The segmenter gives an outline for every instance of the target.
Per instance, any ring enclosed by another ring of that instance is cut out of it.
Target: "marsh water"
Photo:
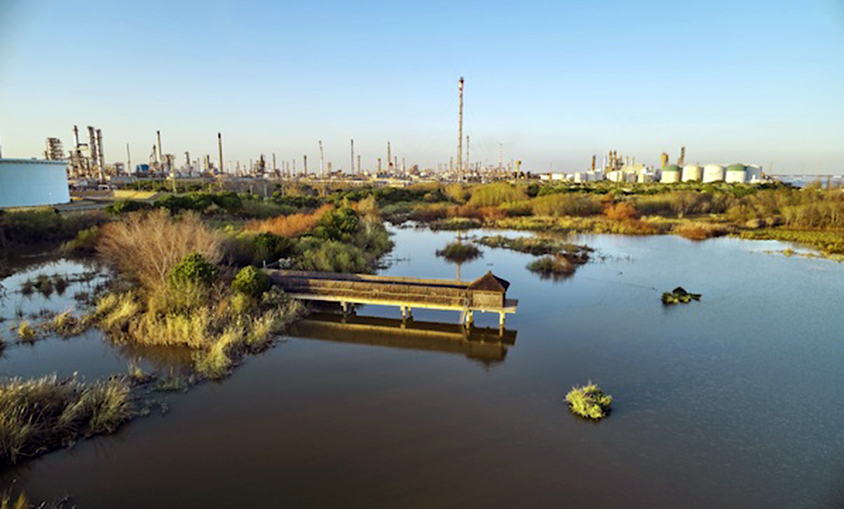
[[[723,238],[696,243],[672,236],[646,237],[584,235],[571,240],[595,247],[594,260],[565,280],[542,279],[524,269],[531,255],[486,248],[482,259],[461,265],[462,278],[471,280],[489,270],[511,282],[508,297],[520,300],[517,314],[508,316],[505,334],[496,339],[498,315],[477,315],[475,332],[461,337],[456,313],[413,310],[414,320],[402,328],[398,309],[365,307],[346,323],[319,314],[296,326],[274,349],[248,360],[223,382],[201,384],[184,393],[163,394],[170,411],[136,419],[115,435],[90,439],[7,470],[0,478],[4,486],[18,485],[39,501],[69,494],[78,507],[716,507],[841,507],[844,502],[844,296],[844,265],[826,260],[778,255],[784,244]],[[124,372],[130,360],[158,370],[179,370],[179,355],[119,349],[91,331],[82,337],[9,347],[0,362],[0,376],[34,376],[53,371],[93,378]],[[434,251],[455,238],[453,233],[398,228],[393,263],[383,274],[452,279],[457,267],[435,257]],[[615,398],[613,414],[597,424],[571,416],[563,398],[572,385],[594,381]],[[701,302],[664,307],[659,295],[678,286],[703,295]],[[19,299],[12,291],[1,304],[8,318]]]

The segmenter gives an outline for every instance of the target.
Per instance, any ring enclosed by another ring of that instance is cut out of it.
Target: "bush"
[[[139,282],[147,289],[156,289],[164,286],[169,272],[190,253],[198,253],[211,264],[219,263],[221,256],[220,237],[205,226],[196,213],[187,213],[178,219],[170,218],[166,211],[158,210],[147,213],[140,212],[129,214],[124,220],[105,225],[102,229],[102,235],[97,247],[97,251],[103,259],[125,275]]]
[[[566,396],[566,400],[570,407],[570,410],[577,415],[588,419],[597,420],[604,418],[608,414],[612,401],[612,396],[603,393],[596,384],[590,383],[582,387],[575,386]]]
[[[100,238],[101,230],[97,225],[92,227],[79,231],[75,238],[63,244],[61,249],[62,253],[69,256],[74,255],[79,256],[92,255],[96,253],[96,248]]]
[[[589,195],[573,194],[553,194],[538,197],[530,201],[534,214],[540,216],[560,217],[563,216],[579,216],[584,217],[599,214],[602,209],[600,199]]]
[[[293,214],[260,221],[252,221],[246,225],[246,229],[251,231],[264,232],[269,232],[284,237],[294,237],[309,232],[314,229],[322,216],[332,209],[331,205],[326,205],[311,213]]]
[[[271,285],[269,277],[262,271],[252,266],[248,266],[238,271],[232,283],[233,290],[239,293],[255,297],[259,296],[269,289]]]
[[[490,206],[498,206],[504,203],[521,201],[527,198],[524,190],[504,182],[498,182],[474,187],[471,190],[471,197],[469,201],[470,205],[481,207]]]
[[[184,285],[197,285],[208,286],[212,284],[217,276],[218,271],[217,267],[210,263],[200,253],[190,253],[183,258],[168,274],[168,281],[172,286],[177,287]]]
[[[620,203],[608,205],[604,211],[604,214],[611,220],[623,221],[636,219],[640,216],[635,206],[629,203],[622,202]]]
[[[370,272],[371,268],[363,251],[356,246],[335,241],[326,241],[315,238],[307,238],[302,240],[297,248],[300,253],[297,267],[301,270],[307,270],[331,272],[346,272],[355,273]]]
[[[445,248],[436,251],[436,256],[445,258],[448,261],[454,263],[460,263],[473,260],[482,256],[482,252],[477,247],[472,244],[464,244],[460,242],[453,242],[448,244]]]
[[[112,215],[119,215],[131,212],[150,209],[151,205],[145,202],[130,200],[119,200],[107,205],[104,209],[105,212]]]
[[[314,236],[327,240],[346,242],[350,241],[357,232],[360,226],[360,221],[356,212],[348,207],[341,207],[332,210],[323,215],[319,220],[313,232]]]
[[[564,256],[543,256],[527,264],[526,268],[530,271],[545,275],[552,276],[569,275],[574,273],[575,269],[575,265]]]

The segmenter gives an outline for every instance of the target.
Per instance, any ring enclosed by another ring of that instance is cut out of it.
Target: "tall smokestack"
[[[128,143],[127,142],[126,147],[127,162],[126,171],[127,175],[131,175],[132,173],[131,164],[130,147]]]
[[[355,172],[355,162],[354,145],[354,141],[355,140],[351,139],[351,151],[350,170],[350,174],[354,174]]]
[[[321,140],[319,141],[320,159],[320,175],[321,177],[325,175],[325,166],[324,155],[323,144]]]
[[[163,155],[160,131],[156,131],[157,141],[157,159],[160,164],[163,164],[164,160],[163,159]]]
[[[388,140],[387,145],[387,156],[388,172],[392,173],[393,168],[393,162],[391,152],[391,144]]]
[[[221,174],[224,173],[223,147],[221,135],[222,134],[218,132],[218,146],[219,160],[220,168],[219,166],[219,171]]]
[[[303,174],[306,175],[307,175],[308,171],[307,170],[307,155],[304,155],[303,158],[303,164],[304,162],[303,170]]]
[[[104,152],[102,138],[102,133],[101,129],[96,129],[97,143],[98,165],[100,173],[101,180],[104,169],[105,165],[104,160]]]
[[[462,157],[463,125],[463,101],[464,77],[459,77],[459,115],[458,138],[457,163],[458,180],[462,182]]]
[[[357,155],[357,171],[358,175],[362,174],[361,169],[361,156],[359,155]]]

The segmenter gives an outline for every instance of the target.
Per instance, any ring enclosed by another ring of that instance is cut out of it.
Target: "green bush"
[[[528,198],[523,189],[514,186],[504,182],[497,182],[471,188],[471,197],[469,204],[475,206],[497,206],[509,202],[516,202]]]
[[[612,401],[612,396],[603,393],[597,385],[591,382],[584,387],[573,387],[571,391],[565,396],[572,412],[587,419],[597,420],[601,419],[607,415]]]
[[[354,273],[371,272],[371,267],[363,251],[356,246],[335,241],[326,241],[312,237],[306,237],[301,240],[298,246],[299,254],[297,268],[301,270],[307,270],[331,272],[345,272]]]
[[[151,208],[150,204],[143,202],[132,200],[118,200],[108,205],[104,208],[105,212],[112,215],[119,215],[140,210],[145,210]]]
[[[482,256],[482,252],[473,244],[464,244],[460,242],[453,242],[448,244],[445,248],[436,251],[436,256],[445,258],[448,261],[454,263],[460,263],[470,261]]]
[[[340,207],[332,210],[323,215],[317,223],[313,233],[317,237],[327,240],[346,242],[350,241],[357,232],[360,227],[360,221],[356,212],[348,207]]]
[[[215,279],[218,273],[217,267],[210,263],[200,253],[190,253],[183,258],[177,265],[173,267],[168,275],[168,281],[171,285],[178,286],[185,284],[193,284],[205,286],[210,285]]]
[[[94,226],[80,231],[75,238],[65,243],[61,249],[62,253],[66,255],[92,255],[96,253],[96,245],[100,238],[101,232],[99,226]]]
[[[232,282],[232,288],[239,293],[255,297],[259,296],[269,289],[271,284],[269,277],[262,271],[252,266],[247,266],[239,271]]]

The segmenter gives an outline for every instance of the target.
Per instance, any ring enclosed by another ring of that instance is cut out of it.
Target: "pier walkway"
[[[503,329],[506,314],[516,312],[518,300],[505,298],[509,283],[489,272],[472,282],[461,281],[353,274],[264,269],[271,280],[293,298],[307,300],[339,303],[345,313],[355,304],[394,306],[401,308],[403,320],[410,317],[412,308],[452,310],[461,312],[461,322],[472,326],[475,312],[499,313],[499,326]]]

